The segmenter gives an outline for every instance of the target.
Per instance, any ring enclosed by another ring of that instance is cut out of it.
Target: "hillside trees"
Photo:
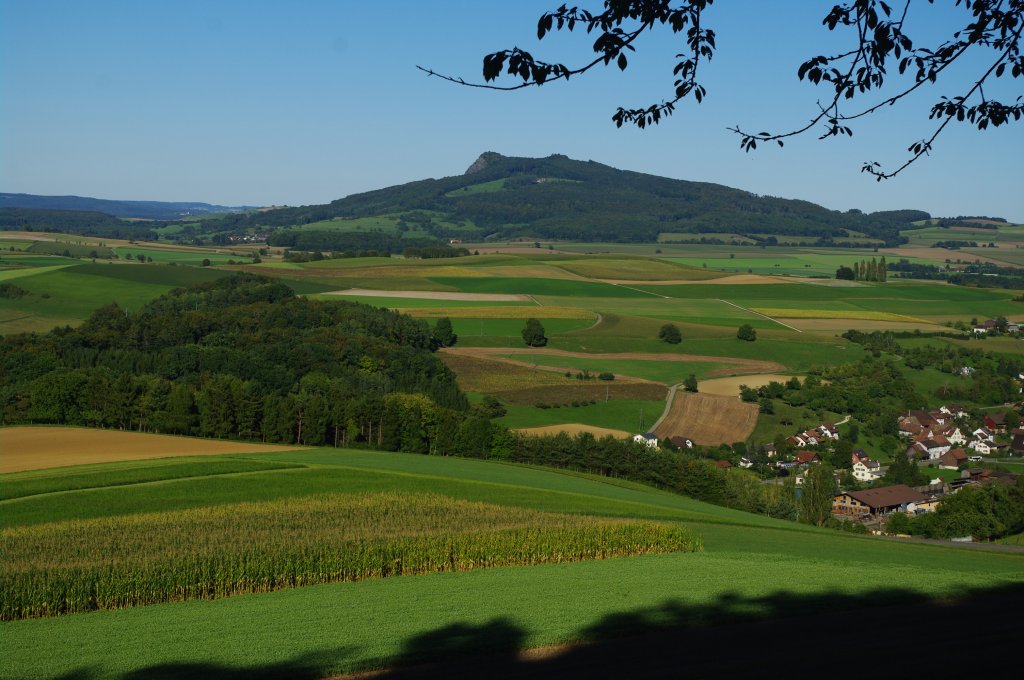
[[[833,6],[821,22],[830,31],[845,35],[853,45],[808,58],[797,70],[797,77],[830,91],[811,113],[809,122],[787,131],[751,133],[737,126],[728,129],[739,136],[741,148],[748,152],[769,141],[782,146],[785,140],[818,129],[821,138],[852,136],[854,121],[896,104],[915,91],[941,79],[952,88],[931,106],[929,118],[935,122],[930,135],[908,147],[909,158],[893,170],[885,172],[877,162],[866,162],[861,169],[879,180],[892,177],[931,151],[942,131],[952,122],[965,122],[982,130],[1019,121],[1024,113],[1024,100],[1019,97],[1001,101],[992,97],[1004,75],[1012,79],[1024,78],[1024,59],[1019,51],[1024,22],[1024,4],[1016,0],[956,0],[955,5],[964,11],[953,25],[938,29],[939,36],[923,45],[911,36],[935,32],[935,16],[927,14],[930,3],[910,2],[894,8],[882,0],[855,0]],[[537,27],[538,40],[555,31],[573,31],[576,27],[598,36],[592,44],[593,58],[579,66],[544,61],[517,47],[488,54],[483,59],[483,83],[471,83],[421,67],[425,72],[462,85],[501,90],[516,90],[577,77],[601,65],[626,69],[644,34],[666,29],[681,36],[671,95],[662,101],[634,108],[619,107],[611,118],[617,126],[634,125],[642,129],[671,115],[680,101],[690,97],[699,104],[707,93],[701,78],[703,64],[712,60],[717,48],[715,31],[705,17],[714,0],[605,0],[602,12],[564,6],[541,15]],[[967,67],[966,83],[949,84],[950,73],[965,73],[952,65]],[[491,84],[504,73],[519,81],[510,85]],[[899,78],[896,74],[909,76],[886,93],[883,88]],[[756,61],[751,59],[751,68],[757,73]]]

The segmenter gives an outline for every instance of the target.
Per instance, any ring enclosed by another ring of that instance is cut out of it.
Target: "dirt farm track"
[[[271,452],[292,448],[284,446],[213,440],[98,429],[49,427],[12,427],[0,429],[0,473],[6,473],[85,464],[186,456]]]

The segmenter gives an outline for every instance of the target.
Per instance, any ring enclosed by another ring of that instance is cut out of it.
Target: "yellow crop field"
[[[750,308],[754,311],[767,316],[776,318],[805,319],[815,318],[820,319],[850,319],[876,321],[930,323],[919,318],[892,313],[862,310],[832,310],[810,309],[770,308]]]
[[[184,456],[270,452],[293,448],[285,445],[267,445],[258,443],[202,439],[112,430],[52,427],[0,427],[0,473],[4,473],[85,464]]]

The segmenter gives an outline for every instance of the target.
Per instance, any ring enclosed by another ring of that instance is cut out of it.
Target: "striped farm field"
[[[931,323],[922,319],[900,314],[862,310],[824,309],[806,309],[784,308],[752,307],[753,311],[775,318],[798,319],[818,318],[823,319],[847,319],[902,322]]]
[[[266,445],[257,443],[202,439],[111,430],[66,427],[0,427],[0,473],[4,473],[117,461],[139,460],[182,456],[215,455],[280,451],[289,447],[281,445]]]
[[[558,306],[546,306],[540,307],[534,306],[499,306],[455,307],[401,308],[397,310],[418,318],[432,318],[448,317],[452,319],[526,319],[530,318],[549,319],[596,320],[598,316],[595,312],[581,308]]]

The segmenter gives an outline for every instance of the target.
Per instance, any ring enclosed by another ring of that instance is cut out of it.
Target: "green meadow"
[[[631,432],[641,431],[641,422],[646,429],[659,418],[664,408],[664,401],[633,400],[598,401],[594,404],[571,406],[571,399],[569,404],[551,404],[551,408],[544,409],[531,405],[506,404],[507,414],[497,421],[509,428],[527,428],[574,423]]]
[[[145,676],[181,664],[201,664],[193,669],[282,670],[303,659],[309,678],[430,659],[440,650],[423,643],[445,630],[472,632],[476,651],[509,644],[502,633],[514,629],[516,649],[600,638],[614,620],[615,635],[643,633],[653,625],[685,627],[787,617],[789,627],[800,627],[798,616],[961,596],[1024,582],[1024,555],[902,543],[830,532],[726,509],[637,485],[604,478],[483,461],[335,450],[310,450],[248,457],[305,467],[236,474],[217,474],[211,458],[210,476],[153,481],[152,462],[141,462],[139,483],[125,483],[126,466],[111,472],[118,486],[63,491],[3,501],[0,521],[7,528],[86,517],[111,517],[277,499],[300,499],[323,493],[427,492],[456,500],[479,501],[516,508],[679,523],[703,537],[704,551],[427,575],[377,578],[203,601],[182,602],[0,623],[0,676],[14,678]]]

